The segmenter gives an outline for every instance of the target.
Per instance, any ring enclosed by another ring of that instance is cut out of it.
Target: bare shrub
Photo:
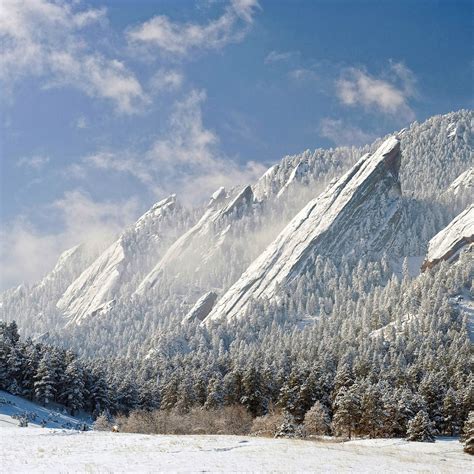
[[[304,418],[304,432],[305,436],[319,436],[328,435],[330,430],[330,419],[328,411],[324,405],[317,401],[310,410],[306,414]]]
[[[112,423],[110,419],[104,414],[102,414],[98,416],[93,425],[93,429],[97,431],[110,431],[112,428]]]
[[[257,436],[261,436],[274,437],[279,431],[282,424],[284,420],[284,417],[281,413],[275,412],[262,416],[258,417],[254,419],[251,428],[251,434]]]
[[[192,434],[228,434],[241,435],[249,433],[252,422],[252,418],[245,408],[237,405],[211,410],[205,410],[201,408],[193,408],[187,413],[180,413],[177,411],[167,411],[157,410],[150,412],[140,410],[131,412],[128,416],[123,416],[117,417],[117,422],[122,432],[126,432],[152,434],[175,434],[179,435]]]

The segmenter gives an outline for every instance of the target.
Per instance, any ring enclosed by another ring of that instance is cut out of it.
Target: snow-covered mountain
[[[208,207],[199,221],[172,244],[158,263],[139,285],[135,293],[137,295],[143,295],[154,287],[165,272],[169,277],[186,279],[186,275],[195,275],[200,272],[205,272],[213,257],[222,247],[230,237],[233,223],[238,222],[247,212],[251,211],[254,200],[251,186],[246,186],[233,197],[229,196],[222,187],[214,193]]]
[[[474,168],[470,168],[460,175],[452,182],[447,191],[457,195],[463,192],[467,192],[471,193],[471,196],[474,196]]]
[[[327,291],[329,268],[343,256],[351,259],[347,273],[359,261],[390,254],[399,267],[384,270],[384,282],[394,273],[400,275],[403,259],[421,259],[427,254],[429,241],[472,202],[473,132],[474,115],[472,111],[462,110],[412,124],[404,130],[365,146],[309,150],[286,157],[269,168],[257,182],[227,190],[220,188],[212,196],[208,205],[185,210],[173,195],[156,204],[102,253],[81,257],[83,246],[72,249],[60,258],[55,269],[36,285],[23,285],[1,295],[1,317],[7,321],[16,320],[27,335],[48,332],[55,342],[67,340],[79,350],[130,353],[133,347],[141,347],[145,340],[162,340],[173,326],[187,332],[189,324],[181,325],[182,321],[201,321],[209,314],[207,321],[224,319],[252,310],[252,300],[275,301],[278,292],[287,285],[301,287],[309,281],[320,281],[322,287],[312,295],[309,287],[306,304],[312,321],[323,308],[331,308],[335,302]],[[313,266],[314,258],[327,259]]]
[[[451,261],[455,260],[461,250],[466,247],[474,245],[474,203],[467,208],[467,209],[457,216],[443,229],[430,240],[427,256],[422,266],[423,270],[430,268],[442,261]]]
[[[16,319],[24,327],[33,326],[35,335],[46,331],[55,326],[62,318],[62,314],[57,311],[56,304],[70,284],[74,281],[96,256],[97,250],[81,244],[63,252],[59,257],[54,269],[34,285],[23,284],[14,289],[8,290],[0,296],[1,319],[10,320]]]
[[[247,305],[253,299],[265,298],[270,299],[275,298],[278,288],[286,285],[307,269],[311,261],[319,254],[327,256],[343,254],[349,252],[366,252],[372,250],[380,250],[387,247],[394,235],[400,215],[400,184],[398,178],[400,163],[400,141],[396,138],[389,138],[373,155],[365,154],[356,165],[318,197],[311,201],[302,210],[219,301],[206,320],[211,321],[224,317],[231,318],[244,313]]]
[[[69,323],[80,324],[84,318],[96,314],[103,314],[109,311],[114,303],[116,298],[130,292],[133,287],[133,283],[139,276],[144,274],[149,267],[166,247],[179,230],[175,225],[175,215],[184,212],[177,202],[174,194],[159,202],[137,220],[135,224],[129,228],[92,263],[67,289],[56,305],[69,320]]]

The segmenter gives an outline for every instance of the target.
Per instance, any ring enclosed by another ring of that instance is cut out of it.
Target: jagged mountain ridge
[[[82,320],[80,332],[75,331],[75,323],[64,329],[65,318],[51,326],[62,336],[69,332],[80,338],[82,334],[97,334],[100,328],[112,325],[117,328],[129,327],[134,335],[139,338],[154,331],[158,322],[175,318],[180,322],[198,299],[210,291],[223,295],[241,276],[255,258],[262,253],[289,221],[311,200],[318,196],[327,184],[338,178],[366,153],[371,153],[382,143],[382,138],[370,146],[310,151],[284,159],[269,169],[257,183],[228,193],[221,189],[213,195],[210,205],[214,211],[202,207],[201,220],[212,222],[210,216],[220,214],[242,190],[253,194],[244,206],[245,212],[227,215],[211,225],[206,225],[206,232],[198,239],[199,245],[191,244],[183,254],[173,257],[158,273],[170,276],[135,297],[130,298],[144,280],[148,271],[157,267],[166,254],[173,255],[170,249],[189,231],[197,226],[191,217],[181,223],[180,231],[168,238],[162,254],[139,272],[132,272],[123,287],[119,285],[117,304],[106,309],[107,317]],[[409,240],[418,242],[417,253],[410,254],[405,242],[408,238],[397,233],[399,258],[408,255],[423,255],[428,241],[462,209],[463,203],[455,202],[449,192],[441,198],[441,193],[463,172],[472,166],[472,111],[461,111],[434,117],[420,124],[414,123],[401,134],[400,139],[403,156],[399,173],[406,199],[415,199],[418,203],[418,212],[426,211],[428,202],[439,204],[436,214],[418,215],[414,220],[421,223],[410,235]],[[183,271],[175,263],[183,260],[184,254],[190,270],[182,279]],[[5,319],[19,319],[13,303]],[[37,332],[33,318],[29,317],[28,332]],[[452,136],[452,122],[463,132]],[[107,344],[114,344],[115,333],[109,333]],[[210,256],[203,265],[202,257]],[[105,303],[112,300],[107,296]],[[195,209],[193,217],[198,217]],[[135,323],[130,325],[131,317]]]
[[[310,202],[288,225],[277,238],[259,257],[219,301],[206,320],[211,321],[224,317],[231,318],[244,313],[249,300],[263,297],[270,299],[275,297],[277,287],[286,285],[306,268],[308,260],[318,254],[329,255],[356,251],[358,238],[364,238],[365,251],[369,249],[380,250],[389,238],[387,231],[393,234],[400,214],[400,185],[398,179],[398,173],[400,165],[400,141],[391,137],[373,155],[365,154],[355,166],[322,194]],[[358,228],[364,228],[364,236],[358,232]]]
[[[110,310],[117,297],[127,293],[126,285],[133,286],[133,279],[144,273],[149,266],[169,244],[174,232],[179,233],[179,228],[173,229],[175,215],[185,212],[178,203],[174,194],[155,204],[152,208],[139,218],[135,224],[129,228],[90,265],[67,289],[56,305],[69,320],[68,324],[73,323],[80,324],[84,318],[99,313],[106,313]]]

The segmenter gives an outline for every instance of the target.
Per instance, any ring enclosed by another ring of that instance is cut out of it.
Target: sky
[[[473,106],[473,0],[115,0],[103,1],[1,0],[0,13],[0,289],[36,280],[52,268],[60,252],[78,243],[107,241],[159,200],[174,192],[185,205],[202,204],[217,187],[253,183],[268,167],[286,155],[321,147],[360,145],[430,116]]]

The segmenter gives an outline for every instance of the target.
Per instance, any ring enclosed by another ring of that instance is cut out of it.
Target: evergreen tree
[[[470,411],[466,420],[463,427],[461,440],[464,442],[464,451],[469,454],[474,455],[474,411]]]
[[[333,419],[333,428],[336,434],[346,434],[350,440],[352,435],[356,432],[359,426],[361,411],[361,403],[357,385],[352,385],[350,388],[342,387],[337,394],[334,405],[335,411]]]
[[[408,440],[411,441],[434,442],[435,440],[434,436],[433,425],[429,418],[428,414],[425,411],[421,410],[416,415],[408,424],[407,437]]]
[[[54,397],[56,392],[56,387],[55,372],[52,366],[51,357],[50,352],[46,351],[40,362],[35,378],[34,388],[35,390],[35,396],[38,401],[44,405],[48,404],[50,401],[54,401]]]

